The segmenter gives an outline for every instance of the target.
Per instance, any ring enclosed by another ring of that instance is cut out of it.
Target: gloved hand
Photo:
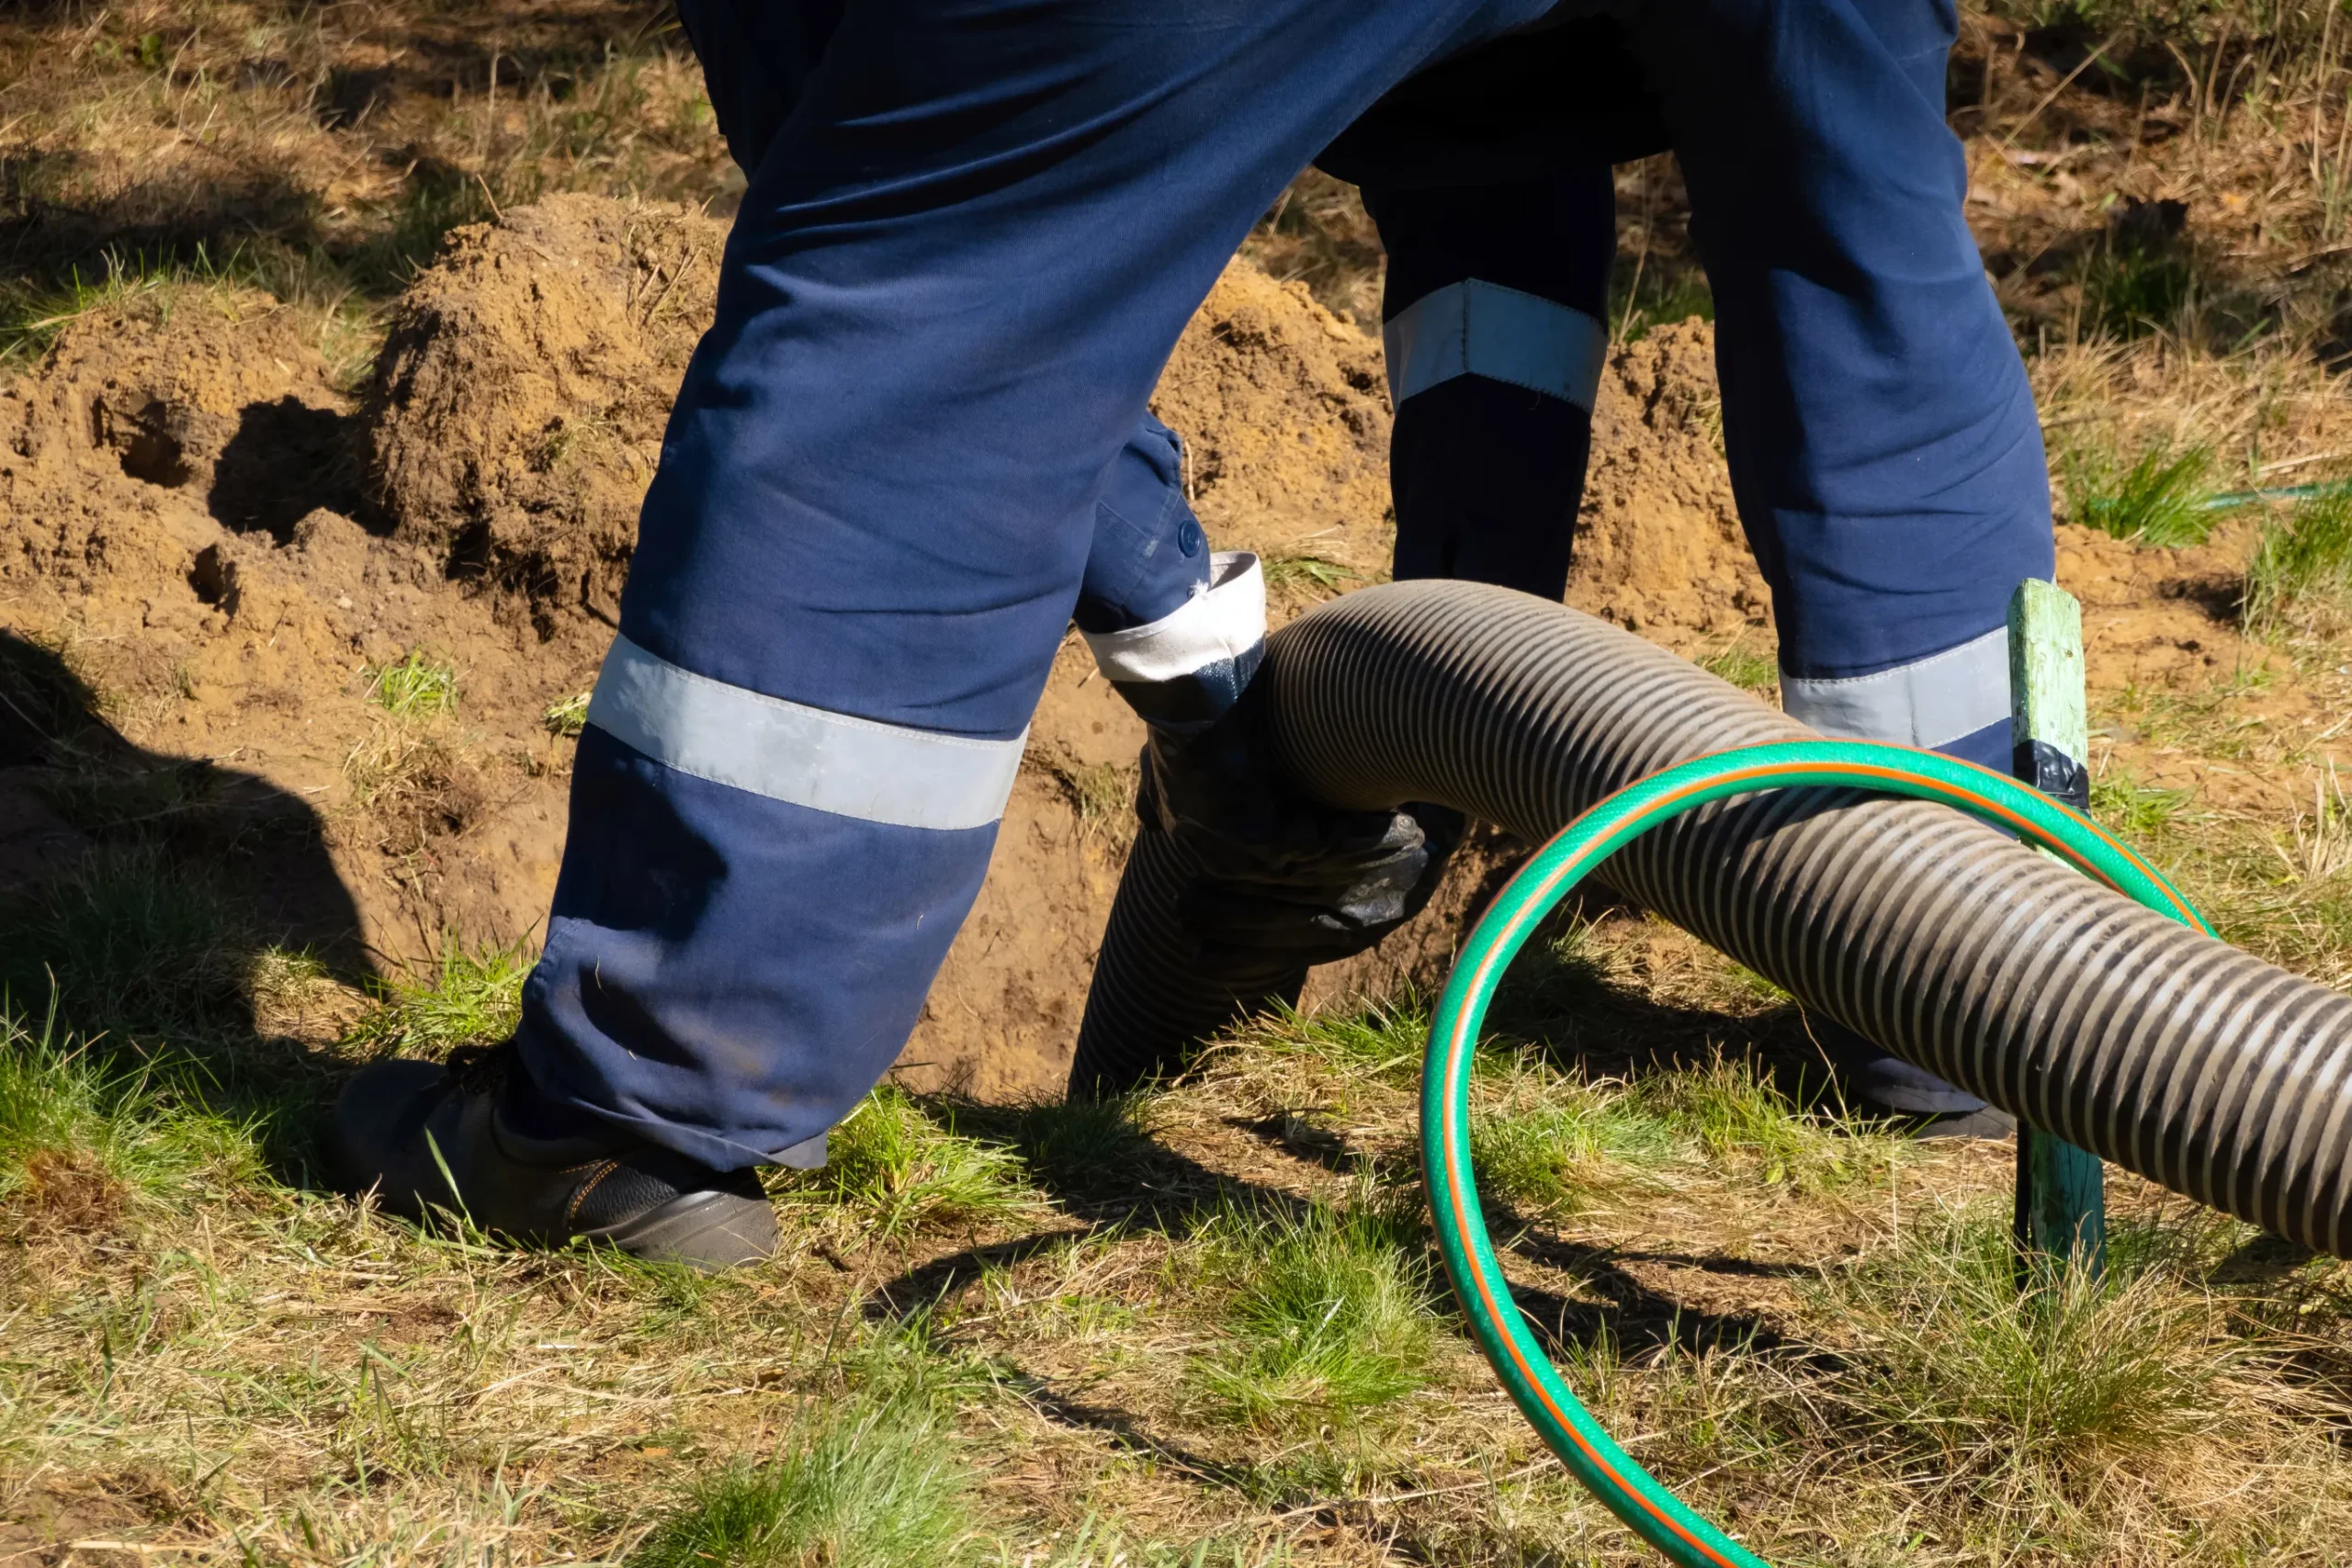
[[[1395,810],[1344,811],[1319,804],[1299,792],[1281,771],[1261,723],[1261,688],[1250,687],[1224,716],[1196,734],[1153,727],[1143,754],[1137,808],[1146,829],[1167,832],[1199,863],[1200,874],[1180,897],[1179,913],[1208,964],[1281,958],[1306,966],[1331,963],[1366,950],[1422,909],[1464,827],[1460,813],[1418,802]]]

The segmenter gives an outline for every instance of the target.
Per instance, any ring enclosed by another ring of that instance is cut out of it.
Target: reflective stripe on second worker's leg
[[[876,823],[946,830],[985,827],[1002,817],[1026,739],[976,739],[875,722],[770,696],[696,674],[650,654],[621,636],[607,656],[587,711],[587,722],[672,770],[794,805]]]
[[[1828,736],[1883,740],[1929,749],[1941,748],[2008,718],[2011,706],[2007,629],[2003,626],[1942,652],[1871,673],[1850,677],[1816,678],[1781,675],[1781,706],[1792,717]]]
[[[1521,386],[1591,412],[1607,351],[1607,332],[1593,316],[1539,296],[1472,277],[1433,290],[1388,320],[1383,329],[1392,400],[1396,404],[1453,378],[1468,375]]]

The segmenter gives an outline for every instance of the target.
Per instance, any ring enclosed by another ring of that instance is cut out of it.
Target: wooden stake
[[[2020,778],[2080,807],[2087,806],[2088,726],[2079,604],[2053,583],[2030,579],[2020,584],[2007,608],[2016,771]],[[2064,1270],[2073,1259],[2097,1278],[2104,1274],[2106,1238],[2103,1169],[2099,1157],[2019,1121],[2015,1220],[2021,1287]]]

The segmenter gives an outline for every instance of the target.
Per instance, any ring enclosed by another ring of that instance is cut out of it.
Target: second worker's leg
[[[1606,355],[1605,295],[1614,248],[1614,188],[1607,164],[1589,161],[1544,177],[1500,183],[1363,190],[1388,255],[1383,331],[1396,420],[1392,439],[1392,484],[1397,525],[1396,578],[1453,578],[1496,583],[1558,601],[1564,594],[1589,448],[1591,412]]]
[[[2052,577],[2054,566],[2045,458],[2025,371],[1963,218],[1965,159],[1944,122],[1944,63],[1956,24],[1946,0],[1657,0],[1641,14],[1641,49],[1662,98],[1692,200],[1692,226],[1714,291],[1725,443],[1740,513],[1775,598],[1784,708],[1822,732],[1937,748],[2007,772],[2010,703],[2005,607],[2021,579]],[[1974,1131],[1984,1102],[1837,1029],[1833,1044],[1863,1103]]]

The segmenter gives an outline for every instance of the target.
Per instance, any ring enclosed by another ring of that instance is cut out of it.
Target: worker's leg
[[[1642,13],[1643,51],[1663,99],[1693,204],[1692,227],[1714,288],[1726,446],[1742,515],[1775,595],[1786,707],[1823,730],[1947,749],[2007,771],[2008,698],[2003,615],[2018,581],[2054,570],[2046,471],[2031,392],[1962,215],[1965,160],[1943,119],[1944,64],[1955,24],[1949,0],[1657,0]]]
[[[1392,485],[1397,525],[1396,578],[1455,578],[1497,583],[1557,600],[1564,593],[1589,447],[1590,417],[1606,349],[1605,296],[1614,242],[1614,188],[1607,164],[1589,158],[1542,176],[1501,182],[1363,189],[1389,258],[1383,310],[1389,381],[1396,412],[1392,442]]]
[[[1962,217],[1965,162],[1943,118],[1944,64],[1955,21],[1948,0],[1654,0],[1637,26],[1691,195],[1692,226],[1714,289],[1726,449],[1743,520],[1774,594],[1785,708],[1823,732],[1938,748],[2006,771],[2009,761],[2006,604],[2020,579],[2052,575],[2053,551],[2043,450],[2024,369]],[[1982,1103],[1854,1040],[1845,1046],[1862,1097],[1890,1110],[1970,1112]]]
[[[577,756],[571,826],[544,957],[526,987],[519,1048],[532,1081],[562,1106],[721,1167],[801,1156],[893,1059],[982,876],[1027,719],[1085,575],[1104,474],[1137,428],[1150,388],[1179,333],[1253,220],[1300,166],[1396,80],[1442,51],[1525,20],[1535,1],[1268,0],[1171,8],[1144,0],[875,0],[850,9],[747,191],[725,258],[717,323],[689,368],[646,509],[616,645]]]
[[[1159,621],[1206,589],[1209,566],[1206,541],[1182,494],[1181,443],[1175,433],[1148,414],[1107,472],[1095,515],[1095,538],[1075,616],[1090,634],[1124,630]],[[798,102],[842,15],[842,0],[676,0],[680,21],[701,63],[719,130],[748,180]]]

